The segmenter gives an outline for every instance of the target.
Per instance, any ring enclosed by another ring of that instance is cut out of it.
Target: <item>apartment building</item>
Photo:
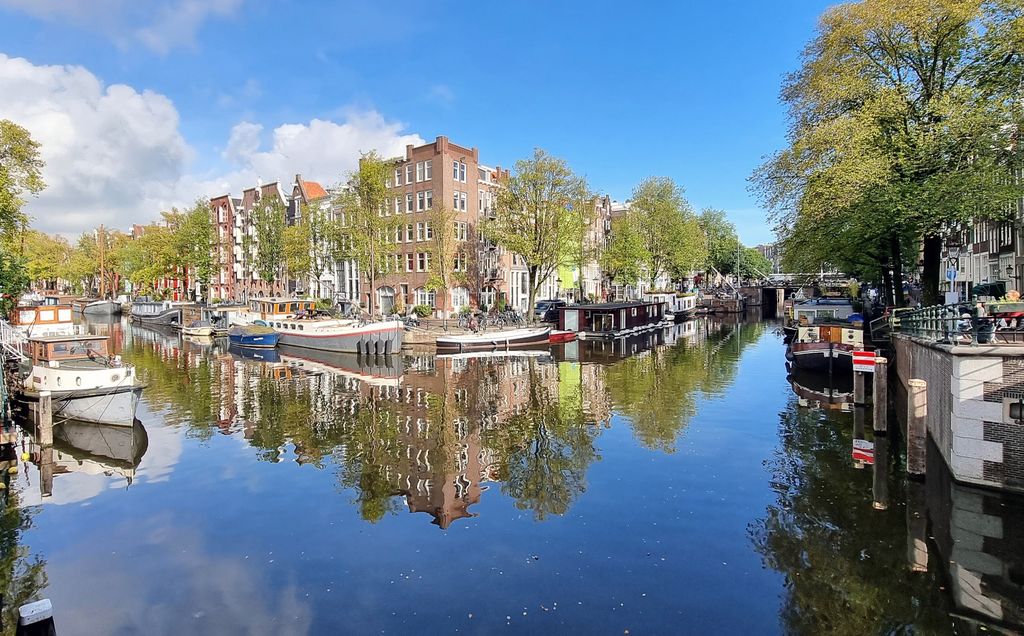
[[[296,174],[291,188],[286,221],[287,225],[295,225],[304,221],[303,215],[316,214],[321,218],[310,226],[316,228],[311,234],[312,244],[310,250],[312,270],[308,280],[290,279],[287,284],[290,292],[294,294],[307,294],[316,298],[336,298],[339,287],[338,276],[338,264],[332,253],[329,237],[323,230],[328,223],[333,221],[335,212],[328,192],[320,183],[303,179],[301,174]]]
[[[416,147],[408,145],[404,157],[392,159],[392,170],[387,184],[391,192],[385,214],[401,218],[395,237],[394,263],[391,273],[376,279],[376,290],[369,290],[368,283],[359,297],[364,306],[368,305],[370,292],[375,294],[374,305],[386,313],[394,307],[397,298],[401,297],[406,306],[428,305],[437,309],[439,313],[451,312],[478,303],[485,288],[496,293],[498,280],[484,277],[495,275],[500,267],[489,267],[485,273],[479,266],[482,255],[478,223],[493,205],[494,190],[507,172],[479,164],[479,150],[452,143],[447,137],[439,136],[433,142]],[[431,217],[441,205],[456,213],[453,227],[442,230],[454,232],[460,248],[455,251],[453,272],[464,280],[448,291],[447,298],[440,298],[428,288],[432,267],[433,233],[442,229],[432,227]],[[487,260],[496,265],[500,262]]]

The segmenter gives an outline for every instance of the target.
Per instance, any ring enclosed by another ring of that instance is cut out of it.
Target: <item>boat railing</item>
[[[1024,344],[1024,319],[1013,319],[1009,321],[992,316],[978,315],[962,305],[936,305],[899,314],[898,321],[893,321],[892,328],[893,332],[942,344],[978,346],[980,344]]]
[[[26,358],[22,352],[23,347],[27,344],[28,340],[24,333],[14,327],[5,320],[0,320],[0,349],[2,349],[5,357],[9,357],[18,360]]]

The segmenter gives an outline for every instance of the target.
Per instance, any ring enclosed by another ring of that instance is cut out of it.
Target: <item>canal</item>
[[[584,633],[806,634],[951,633],[1021,629],[1024,507],[1020,499],[966,488],[942,479],[921,483],[905,481],[896,440],[877,440],[874,467],[850,458],[858,420],[844,399],[846,389],[787,375],[781,336],[771,322],[701,320],[664,334],[617,344],[578,343],[527,356],[442,357],[415,353],[371,361],[292,350],[244,356],[221,345],[119,323],[90,325],[94,332],[110,333],[147,384],[134,432],[69,425],[58,431],[52,457],[38,454],[28,426],[18,434],[17,473],[9,475],[8,506],[0,524],[1,575],[6,579],[5,633],[12,633],[11,608],[31,598],[51,598],[60,636],[83,634]]]

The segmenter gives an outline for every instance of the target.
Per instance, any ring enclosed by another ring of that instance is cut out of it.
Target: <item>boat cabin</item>
[[[816,324],[827,321],[844,321],[850,316],[855,313],[852,304],[848,299],[836,298],[817,298],[793,304],[793,319],[798,324]]]
[[[80,335],[76,336],[50,336],[34,337],[29,339],[28,353],[34,364],[42,366],[57,366],[50,363],[59,363],[64,361],[93,359],[97,357],[105,358],[109,356],[108,341],[107,336],[93,335]]]
[[[661,302],[626,302],[567,306],[559,308],[559,317],[558,324],[560,330],[607,335],[614,335],[653,327],[665,320],[665,304]]]
[[[684,314],[691,313],[696,309],[697,301],[697,294],[679,294],[675,292],[656,292],[644,294],[643,298],[644,302],[657,303],[657,302],[664,303],[666,307],[666,312],[674,314]]]
[[[141,301],[137,300],[132,305],[131,311],[133,315],[145,317],[148,316],[158,316],[170,310],[179,309],[185,303],[167,300],[159,301]]]
[[[249,305],[249,311],[251,319],[272,320],[279,320],[302,313],[313,314],[316,310],[316,300],[304,300],[289,298],[272,298],[252,299]]]
[[[16,326],[36,327],[40,328],[63,323],[68,324],[73,323],[72,309],[71,305],[38,305],[36,306],[25,306],[17,307],[12,313],[12,324]]]
[[[77,297],[69,295],[48,295],[44,296],[41,304],[47,306],[63,306],[65,305],[70,306]]]

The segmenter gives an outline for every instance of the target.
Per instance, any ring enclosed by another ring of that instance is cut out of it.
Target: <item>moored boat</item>
[[[122,311],[122,307],[120,302],[109,299],[79,299],[75,304],[76,312],[89,316],[111,316],[120,315]]]
[[[558,326],[560,330],[577,332],[579,339],[606,338],[616,338],[662,327],[668,325],[665,314],[666,304],[657,300],[650,302],[629,302],[566,306],[559,309],[559,319]]]
[[[549,335],[549,342],[553,344],[571,342],[577,339],[577,333],[572,331],[556,330],[552,330]]]
[[[644,302],[661,303],[664,305],[664,314],[667,319],[677,322],[681,322],[693,316],[697,308],[698,296],[694,293],[660,292],[651,292],[644,295]]]
[[[549,344],[551,327],[539,327],[501,331],[494,331],[452,336],[437,337],[436,344],[438,353],[444,353],[474,351],[488,351],[519,348],[531,346],[541,346]]]
[[[796,333],[789,346],[787,356],[798,369],[829,372],[852,372],[853,358],[853,351],[864,349],[862,323],[825,322],[812,325],[801,325],[796,328]]]
[[[72,306],[67,304],[44,304],[29,306],[18,306],[11,313],[11,325],[24,336],[69,335],[76,333],[78,329],[74,322]]]
[[[365,322],[356,320],[325,318],[295,318],[268,320],[267,324],[280,334],[280,344],[326,351],[372,355],[386,355],[398,353],[402,344],[404,324],[400,321]]]
[[[272,328],[264,324],[252,324],[250,325],[235,325],[229,328],[227,334],[230,344],[236,346],[250,348],[271,348],[276,347],[280,339],[280,335]]]
[[[135,413],[143,387],[137,380],[133,366],[122,363],[119,356],[109,356],[108,337],[84,335],[55,335],[28,338],[28,359],[22,361],[19,367],[21,378],[18,397],[28,403],[38,402],[42,391],[50,391],[54,417],[132,427],[135,420]]]
[[[185,303],[174,301],[161,301],[137,300],[132,304],[131,319],[136,322],[153,325],[181,325],[181,308]]]
[[[188,325],[183,327],[182,330],[183,335],[192,336],[211,337],[214,333],[214,329],[210,322],[202,320],[195,321]]]

